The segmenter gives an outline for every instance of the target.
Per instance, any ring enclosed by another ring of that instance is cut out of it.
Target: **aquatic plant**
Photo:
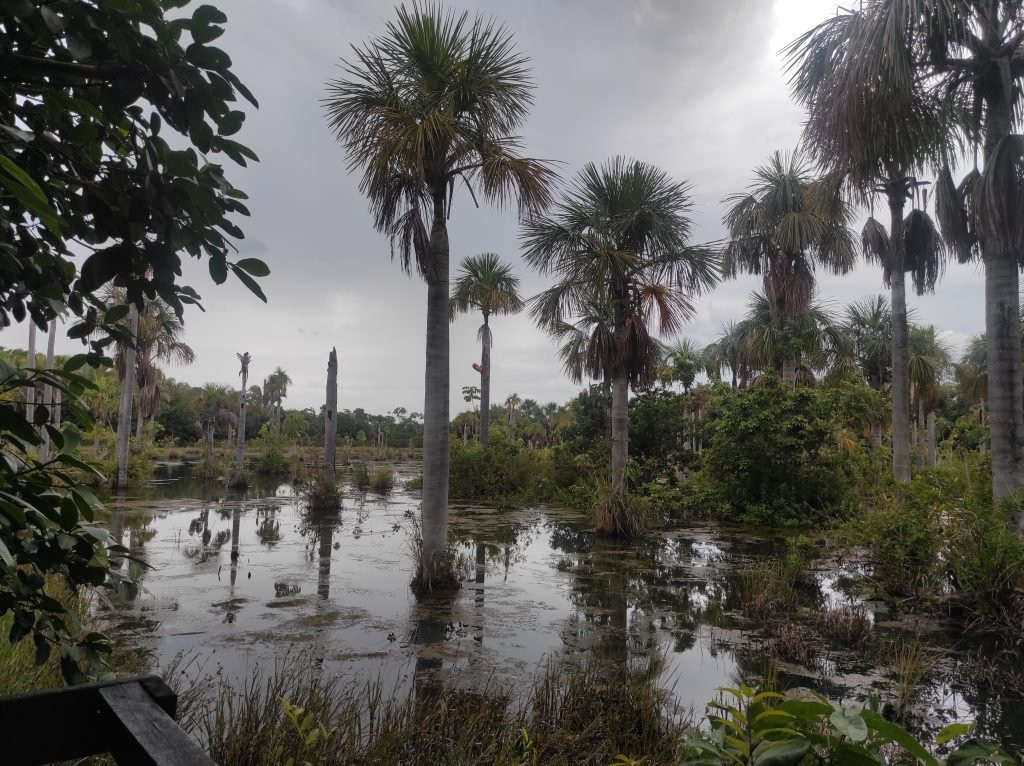
[[[376,467],[368,479],[369,486],[376,492],[380,494],[386,494],[390,493],[394,486],[395,474],[393,467],[389,465],[382,465]]]

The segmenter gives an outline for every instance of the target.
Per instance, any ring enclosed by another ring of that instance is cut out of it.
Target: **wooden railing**
[[[177,696],[158,676],[147,677],[69,687],[0,698],[0,728],[3,744],[0,748],[0,761],[10,766],[31,766],[81,758],[109,752],[121,765],[158,766],[215,766],[208,756],[176,723]]]

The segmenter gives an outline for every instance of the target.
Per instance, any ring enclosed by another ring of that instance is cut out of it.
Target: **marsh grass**
[[[871,623],[862,607],[842,607],[835,609],[827,609],[819,613],[816,621],[818,629],[827,637],[845,646],[851,647],[861,644],[869,639],[872,629]]]
[[[916,699],[922,682],[936,667],[945,656],[945,652],[925,646],[918,635],[912,639],[896,641],[889,648],[890,666],[893,678],[892,690],[893,696],[892,703],[898,721],[905,722]]]
[[[246,766],[263,763],[268,752],[317,764],[378,763],[427,764],[609,764],[621,753],[645,757],[644,763],[675,763],[691,727],[689,718],[678,713],[663,692],[643,678],[609,681],[609,674],[596,663],[570,667],[552,663],[525,695],[493,688],[478,692],[459,688],[450,682],[418,680],[407,694],[386,694],[380,682],[354,683],[324,676],[308,658],[291,657],[270,674],[257,670],[237,689],[223,682],[206,691],[205,716],[193,735],[207,744],[211,758],[222,766]],[[312,724],[334,733],[309,745],[285,716],[282,700],[302,708]]]
[[[389,494],[395,485],[395,471],[391,465],[382,465],[374,468],[368,479],[370,488],[380,494]]]
[[[340,488],[336,481],[330,481],[321,473],[316,479],[308,484],[301,493],[301,497],[311,511],[332,511],[339,510],[342,506],[342,498]]]
[[[352,463],[350,474],[350,481],[353,486],[358,489],[363,490],[367,489],[370,485],[370,476],[368,468],[365,462]]]
[[[797,568],[781,561],[761,559],[739,569],[735,591],[740,609],[746,617],[761,622],[766,622],[771,619],[795,614],[798,605],[797,582]]]

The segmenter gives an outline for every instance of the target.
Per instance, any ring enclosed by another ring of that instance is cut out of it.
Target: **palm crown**
[[[849,230],[851,211],[841,200],[834,178],[812,178],[808,163],[799,152],[785,153],[775,151],[766,163],[756,169],[754,182],[747,191],[727,198],[728,209],[725,218],[729,239],[723,262],[725,276],[734,277],[741,273],[763,275],[765,296],[769,302],[773,313],[779,313],[785,320],[797,317],[810,305],[814,291],[816,263],[839,275],[853,269],[856,257],[853,240]]]
[[[517,133],[532,102],[527,58],[515,50],[510,32],[491,21],[443,11],[431,5],[399,6],[396,20],[388,23],[386,33],[361,47],[353,46],[354,62],[343,62],[345,77],[329,82],[326,107],[329,124],[347,153],[350,171],[362,171],[360,190],[368,197],[377,228],[390,236],[407,271],[414,264],[424,277],[432,273],[427,213],[431,205],[434,218],[448,214],[456,181],[464,181],[475,201],[477,194],[501,207],[515,198],[522,214],[540,208],[549,202],[549,184],[555,175],[546,162],[522,157]]]
[[[692,315],[691,296],[713,286],[717,280],[718,256],[710,249],[691,246],[688,241],[691,232],[689,186],[672,180],[662,169],[618,156],[599,167],[588,163],[551,216],[537,216],[526,223],[523,236],[525,260],[543,274],[556,276],[557,284],[535,298],[532,311],[539,325],[548,329],[563,329],[575,318],[593,315],[595,308],[609,304],[612,321],[593,323],[587,371],[595,378],[625,368],[633,386],[648,384],[656,373],[660,356],[647,331],[648,322],[656,321],[660,333],[677,333],[683,320]]]

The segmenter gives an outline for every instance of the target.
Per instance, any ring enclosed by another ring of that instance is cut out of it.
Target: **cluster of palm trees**
[[[793,92],[809,113],[804,141],[819,162],[862,199],[881,193],[891,212],[888,231],[879,223],[864,239],[883,262],[892,293],[893,351],[893,446],[897,479],[909,476],[906,444],[910,383],[904,357],[907,343],[904,273],[911,273],[917,288],[933,286],[946,248],[961,261],[980,259],[985,271],[985,327],[994,496],[997,501],[1024,484],[1024,384],[1018,315],[1019,269],[1024,263],[1024,219],[1018,214],[1024,193],[1024,137],[1014,134],[1021,124],[1021,85],[1022,7],[1018,0],[867,0],[856,9],[843,10],[794,42],[788,50]],[[904,207],[922,185],[919,174],[935,172],[935,208],[945,246],[921,209],[904,216]],[[959,184],[954,181],[953,169],[962,161],[970,168]]]
[[[522,221],[524,260],[556,284],[531,301],[535,321],[563,342],[563,360],[570,376],[603,379],[612,392],[611,500],[598,528],[620,534],[630,527],[625,501],[628,388],[648,385],[657,375],[660,356],[652,331],[672,335],[691,314],[693,297],[739,272],[763,275],[763,291],[751,299],[760,344],[789,383],[818,355],[837,352],[813,341],[829,334],[813,298],[816,269],[842,274],[854,266],[857,247],[850,230],[855,204],[883,195],[890,210],[889,228],[871,219],[862,236],[862,250],[881,264],[892,294],[890,313],[894,472],[898,480],[909,479],[910,389],[905,274],[919,291],[934,288],[947,248],[930,219],[918,172],[942,166],[936,196],[945,242],[961,259],[980,255],[986,266],[988,385],[992,417],[993,481],[997,499],[1024,482],[1024,403],[1017,309],[1017,269],[1024,250],[1024,221],[1017,214],[1023,194],[1024,139],[1011,133],[1019,118],[1020,3],[1013,0],[865,0],[856,11],[842,11],[788,48],[794,94],[809,111],[803,153],[773,154],[748,191],[727,200],[725,248],[692,244],[689,188],[654,166],[622,157],[584,167],[556,203],[553,164],[523,155],[517,133],[532,102],[530,73],[509,32],[488,19],[445,11],[436,5],[401,6],[383,34],[356,48],[341,78],[328,83],[327,117],[370,204],[376,228],[388,235],[403,267],[427,281],[422,580],[437,582],[446,569],[449,395],[449,322],[453,311],[482,310],[481,389],[489,394],[490,315],[500,310],[493,298],[511,284],[480,286],[503,268],[495,257],[467,261],[450,295],[448,226],[457,187],[466,187],[474,203],[516,204]],[[959,145],[982,149],[983,164],[956,187],[947,168]],[[737,345],[719,351],[741,375]]]

